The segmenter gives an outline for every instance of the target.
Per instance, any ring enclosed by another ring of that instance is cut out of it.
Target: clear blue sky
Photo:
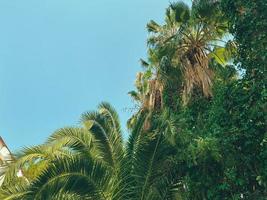
[[[146,41],[147,33],[145,29],[146,23],[151,19],[162,22],[165,10],[169,3],[169,0],[48,0],[0,0],[0,7],[0,134],[13,151],[25,146],[42,143],[55,130],[61,127],[77,125],[81,114],[85,111],[95,109],[98,103],[102,101],[108,101],[116,108],[120,115],[122,123],[125,124],[131,113],[125,112],[123,108],[130,108],[133,104],[127,94],[134,87],[135,73],[141,69],[138,62],[139,58],[145,58],[146,52]]]

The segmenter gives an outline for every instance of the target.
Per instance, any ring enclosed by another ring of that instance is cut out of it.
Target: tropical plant
[[[6,180],[0,195],[1,199],[23,199],[27,200],[38,199],[118,199],[143,199],[165,199],[161,196],[166,194],[170,185],[165,177],[169,173],[168,169],[163,170],[164,164],[172,154],[170,146],[164,137],[165,131],[158,128],[151,132],[144,132],[143,128],[144,118],[139,118],[137,123],[133,130],[128,143],[124,147],[118,116],[114,109],[107,103],[100,104],[97,112],[87,112],[83,114],[81,120],[83,127],[76,127],[60,129],[50,136],[46,143],[40,146],[25,149],[17,158],[17,161],[11,165]],[[22,168],[24,173],[23,180],[17,182],[16,172]],[[38,169],[34,174],[30,174],[34,169]],[[164,178],[166,185],[164,186],[161,178]],[[159,192],[158,189],[166,191]]]
[[[265,32],[267,3],[263,0],[252,1],[232,0],[194,0],[191,9],[183,3],[173,3],[167,8],[165,24],[161,26],[152,20],[147,27],[151,34],[148,41],[149,47],[147,61],[141,60],[144,71],[137,74],[136,90],[129,93],[135,101],[137,110],[128,123],[130,135],[124,143],[118,115],[112,106],[107,103],[101,103],[96,111],[84,113],[81,118],[81,126],[62,128],[53,133],[44,144],[23,149],[10,164],[5,176],[5,181],[0,191],[0,199],[7,200],[17,199],[22,200],[60,199],[73,200],[85,199],[126,200],[213,200],[229,199],[233,200],[250,199],[267,199],[267,173],[266,102],[267,98],[266,85],[266,45],[267,41]],[[234,41],[224,43],[229,26]],[[235,56],[233,63],[227,62],[231,56]],[[183,93],[185,104],[182,100],[181,93]],[[206,98],[212,94],[214,98]]]
[[[209,12],[202,12],[208,7],[203,5],[202,1],[194,1],[192,10],[185,4],[183,2],[173,3],[167,8],[166,12],[165,25],[160,25],[152,20],[148,23],[147,28],[151,34],[148,40],[148,43],[151,49],[150,59],[159,63],[164,55],[168,57],[171,61],[173,67],[179,68],[181,72],[176,76],[180,75],[177,80],[182,79],[184,101],[188,100],[188,98],[192,93],[194,88],[199,88],[206,97],[212,96],[212,83],[214,75],[214,69],[210,66],[210,62],[213,58],[224,65],[229,58],[230,54],[229,48],[225,48],[225,44],[228,43],[227,47],[233,46],[231,42],[226,41],[227,26],[226,22],[217,8],[217,4],[212,5]],[[158,55],[159,58],[155,59],[155,51]]]

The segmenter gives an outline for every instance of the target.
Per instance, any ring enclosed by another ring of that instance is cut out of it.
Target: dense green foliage
[[[267,93],[266,87],[267,79],[267,4],[266,0],[253,0],[249,1],[237,0],[194,0],[191,8],[180,2],[171,4],[166,10],[165,24],[161,25],[152,20],[146,25],[149,32],[147,61],[141,60],[143,71],[137,74],[136,90],[129,93],[136,103],[136,113],[127,121],[130,134],[126,142],[123,141],[117,112],[107,103],[100,104],[97,111],[84,113],[81,118],[81,126],[59,129],[44,144],[22,150],[15,161],[10,166],[0,193],[0,199],[41,200],[53,199],[58,200],[64,199],[151,200],[220,200],[224,199],[237,200],[241,199],[256,200],[267,200],[267,133],[266,129]],[[20,168],[23,172],[24,177],[17,177],[16,173]]]

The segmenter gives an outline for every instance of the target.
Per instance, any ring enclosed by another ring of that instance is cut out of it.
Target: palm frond
[[[159,24],[158,24],[153,20],[151,20],[147,25],[147,30],[150,32],[156,33],[160,31],[161,28]]]
[[[111,166],[114,166],[115,161],[113,155],[112,143],[109,139],[109,137],[104,127],[105,127],[105,123],[103,118],[99,113],[91,112],[87,112],[82,115],[82,121],[87,129],[91,132],[94,138],[94,142],[102,157],[102,159],[106,162]]]
[[[73,192],[81,196],[86,196],[91,198],[102,199],[106,199],[105,191],[107,190],[109,183],[109,178],[110,174],[108,168],[102,164],[83,157],[75,156],[76,157],[56,161],[47,169],[43,171],[41,175],[30,185],[31,194],[27,194],[34,199],[48,199],[62,191],[68,192],[72,193]]]

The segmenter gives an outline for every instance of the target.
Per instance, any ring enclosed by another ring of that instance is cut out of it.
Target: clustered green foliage
[[[191,10],[184,2],[173,3],[167,8],[165,22],[162,26],[151,20],[146,27],[150,33],[148,40],[148,61],[141,60],[144,70],[137,75],[136,90],[129,93],[137,103],[137,112],[129,119],[128,126],[130,134],[127,143],[123,142],[119,119],[115,110],[107,103],[100,104],[97,111],[84,113],[81,118],[81,126],[61,129],[57,131],[42,145],[24,149],[10,166],[0,193],[0,199],[39,200],[53,199],[58,200],[100,199],[107,200],[237,200],[267,200],[267,134],[266,130],[267,92],[266,88],[267,78],[266,70],[267,64],[267,0],[245,0],[194,0]],[[16,173],[20,168],[23,172],[24,177],[15,177]],[[232,40],[226,40],[231,33]]]

